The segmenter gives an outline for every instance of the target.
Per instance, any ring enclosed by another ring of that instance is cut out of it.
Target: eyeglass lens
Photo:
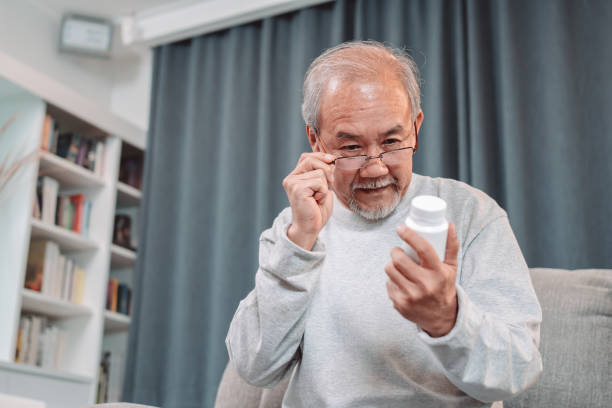
[[[368,156],[362,155],[352,157],[343,157],[336,159],[335,163],[337,170],[356,170],[361,168],[366,165],[369,160],[377,160],[377,158],[368,158]],[[383,164],[388,165],[396,165],[409,158],[412,153],[412,149],[408,148],[383,153],[381,157]]]

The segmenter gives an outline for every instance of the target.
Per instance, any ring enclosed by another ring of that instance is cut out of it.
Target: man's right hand
[[[292,211],[293,221],[287,232],[287,237],[297,245],[309,251],[313,248],[319,233],[331,216],[333,205],[333,195],[331,187],[333,183],[333,170],[331,164],[335,157],[329,154],[318,152],[314,153],[303,153],[300,158],[295,168],[283,181],[283,185],[289,200]]]

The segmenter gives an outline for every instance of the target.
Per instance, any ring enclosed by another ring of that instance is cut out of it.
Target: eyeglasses
[[[416,141],[414,146],[406,147],[383,152],[376,156],[361,155],[337,157],[331,164],[335,164],[336,168],[340,170],[357,170],[362,168],[367,165],[370,160],[380,159],[382,163],[387,166],[391,166],[399,164],[410,158],[416,151],[418,144],[418,136],[416,128],[416,124],[414,124],[415,136]],[[318,138],[322,145],[326,153],[329,151],[324,144],[320,136]]]

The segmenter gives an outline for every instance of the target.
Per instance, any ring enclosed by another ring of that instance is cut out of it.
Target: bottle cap
[[[430,195],[421,195],[412,199],[409,215],[415,222],[430,225],[437,225],[446,221],[445,218],[445,214],[447,206],[445,201],[438,197]]]

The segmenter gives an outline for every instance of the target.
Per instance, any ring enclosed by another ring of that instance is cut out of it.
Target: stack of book
[[[83,296],[85,281],[85,271],[76,264],[72,259],[61,254],[59,250],[59,246],[53,241],[41,240],[32,240],[30,244],[26,272],[25,288],[40,292],[45,295],[75,303],[81,304],[83,300]]]
[[[34,209],[33,216],[43,222],[60,226],[80,234],[86,237],[89,236],[89,225],[90,215],[92,208],[92,201],[87,198],[84,194],[63,194],[59,193],[59,182],[51,177],[44,176],[38,178],[37,191],[37,198],[34,204]]]
[[[128,284],[118,282],[116,278],[110,278],[108,284],[106,309],[115,312],[121,313],[127,315],[131,315],[131,289]]]
[[[46,317],[30,314],[21,314],[16,347],[15,362],[23,363],[51,369],[56,369],[60,368],[65,346],[65,331],[51,322]]]
[[[119,177],[120,181],[140,190],[142,186],[143,159],[142,155],[136,155],[134,156],[122,157],[120,162]]]
[[[116,214],[115,216],[113,234],[113,238],[112,240],[114,244],[125,248],[134,251],[137,249],[132,243],[132,219],[130,215],[124,214]]]
[[[74,132],[61,132],[59,124],[51,115],[47,114],[44,120],[41,148],[57,155],[92,171],[97,175],[103,175],[103,169],[104,143],[101,137],[96,140],[86,137]]]

